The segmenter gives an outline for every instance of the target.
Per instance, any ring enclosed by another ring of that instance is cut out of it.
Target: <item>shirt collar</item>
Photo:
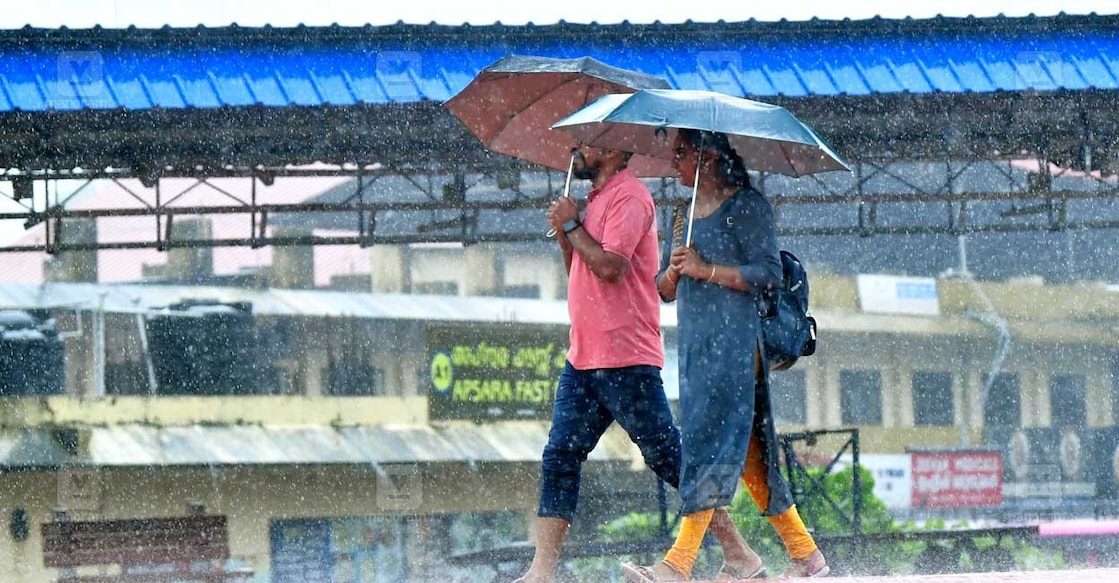
[[[623,180],[627,180],[631,177],[634,177],[632,171],[626,168],[617,173],[607,180],[607,182],[598,187],[591,190],[588,194],[587,200],[588,204],[595,199],[598,195],[607,190],[615,187]]]

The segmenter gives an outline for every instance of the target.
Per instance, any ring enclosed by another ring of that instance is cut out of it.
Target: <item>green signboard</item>
[[[504,324],[448,326],[438,325],[427,328],[429,376],[429,417],[433,420],[465,420],[482,421],[521,419],[550,420],[559,374],[563,370],[568,343],[568,327],[509,323]]]

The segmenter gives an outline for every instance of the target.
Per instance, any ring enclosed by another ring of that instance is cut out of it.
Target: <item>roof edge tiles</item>
[[[1111,27],[1119,18],[1119,14],[1078,13],[1074,14],[1061,12],[1053,15],[1007,16],[1003,14],[991,16],[950,16],[889,18],[883,17],[830,19],[814,18],[803,20],[761,20],[757,19],[705,21],[686,20],[679,22],[656,21],[652,22],[569,22],[562,19],[546,23],[505,24],[500,21],[489,23],[448,23],[444,22],[410,23],[401,20],[390,24],[349,24],[277,26],[269,24],[258,26],[245,26],[234,22],[224,26],[181,26],[141,27],[134,25],[119,27],[36,27],[28,25],[18,28],[0,29],[0,37],[35,35],[60,40],[116,36],[123,40],[138,42],[167,35],[194,37],[199,39],[230,34],[242,37],[246,34],[257,34],[279,38],[291,38],[300,34],[351,34],[355,32],[401,33],[434,32],[470,35],[487,32],[538,34],[548,31],[576,32],[582,29],[593,29],[598,33],[631,33],[635,30],[680,29],[695,31],[710,29],[724,30],[728,27],[771,31],[780,30],[797,31],[855,27],[915,30],[924,28],[938,30],[950,27],[954,30],[1033,26],[1047,29],[1055,25]]]
[[[563,23],[540,25],[484,25],[406,24],[350,26],[243,27],[236,25],[221,27],[102,28],[24,28],[0,30],[0,53],[13,44],[16,49],[26,50],[29,45],[42,48],[75,45],[99,49],[127,46],[140,47],[153,44],[163,49],[182,46],[239,47],[253,43],[307,47],[335,47],[340,40],[365,46],[405,41],[416,47],[458,46],[458,42],[475,40],[479,46],[491,45],[493,40],[526,39],[545,40],[557,38],[588,37],[596,43],[627,38],[627,45],[636,46],[656,41],[702,38],[785,38],[803,41],[806,33],[823,34],[824,38],[854,41],[866,36],[942,38],[953,39],[962,34],[1026,33],[1067,34],[1071,40],[1079,33],[1095,31],[1114,32],[1119,21],[1117,15],[1064,15],[1049,17],[1022,17],[898,19],[783,21],[701,22],[634,24],[585,24]]]
[[[258,107],[340,108],[446,100],[460,90],[482,69],[510,53],[560,57],[593,56],[610,64],[664,77],[678,89],[707,89],[753,98],[915,93],[987,93],[999,91],[1114,90],[1119,84],[1119,16],[1023,18],[779,22],[524,26],[397,25],[373,27],[90,29],[25,29],[0,31],[0,116],[7,112],[198,110]]]

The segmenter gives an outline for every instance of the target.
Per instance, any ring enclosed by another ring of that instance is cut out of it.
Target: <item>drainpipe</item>
[[[1002,366],[1012,346],[1013,341],[1005,319],[1001,317],[979,284],[970,273],[965,273],[965,279],[973,288],[983,303],[986,311],[982,313],[966,311],[965,316],[977,321],[995,330],[998,335],[998,346],[991,363],[989,372],[981,390],[980,401],[980,410],[984,411],[991,387],[997,375],[1001,372]],[[968,419],[966,415],[962,424],[960,437],[962,446],[968,446]]]

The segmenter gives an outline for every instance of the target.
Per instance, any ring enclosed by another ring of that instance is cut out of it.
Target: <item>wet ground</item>
[[[1076,569],[1056,571],[1029,571],[957,574],[868,577],[830,577],[823,580],[846,583],[1119,583],[1119,568],[1107,569]],[[771,578],[770,582],[783,580]]]

